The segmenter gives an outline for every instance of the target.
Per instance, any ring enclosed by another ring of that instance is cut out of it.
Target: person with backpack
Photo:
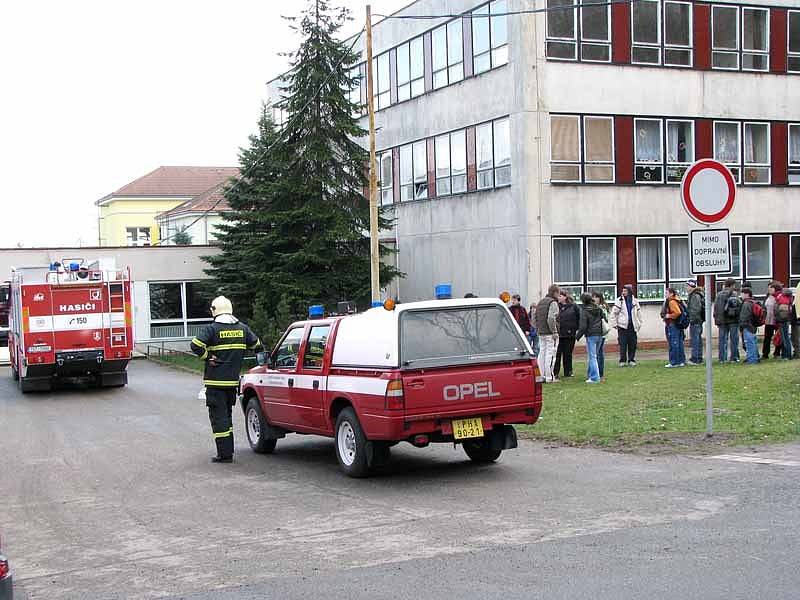
[[[559,336],[554,369],[554,378],[558,378],[560,373],[562,359],[563,357],[564,377],[573,377],[573,354],[575,343],[575,336],[579,327],[580,313],[580,309],[567,291],[561,290],[559,294],[559,311],[558,322]]]
[[[640,303],[633,293],[633,287],[630,283],[623,286],[622,295],[618,297],[611,310],[610,319],[610,327],[617,330],[620,353],[619,366],[623,367],[627,366],[636,367],[635,358],[638,340],[638,333],[643,321]]]
[[[798,291],[793,293],[794,301],[792,306],[791,331],[791,335],[793,350],[792,358],[796,359],[800,358],[800,321],[798,321],[798,315],[800,304],[800,283],[798,286]],[[783,288],[788,293],[792,292],[791,288]]]
[[[667,288],[668,297],[665,304],[665,310],[664,319],[666,336],[669,344],[669,362],[664,366],[668,368],[684,367],[686,362],[684,343],[685,337],[685,330],[688,326],[689,322],[687,307],[679,297],[674,287]]]
[[[728,346],[730,343],[730,362],[739,362],[738,332],[739,328],[739,315],[741,308],[741,300],[735,289],[735,280],[729,277],[725,282],[722,290],[718,293],[714,303],[714,319],[719,331],[719,362],[723,363],[728,360]]]
[[[689,364],[694,365],[701,365],[703,362],[703,341],[702,337],[703,327],[705,320],[705,297],[704,288],[697,286],[697,281],[693,279],[689,279],[686,284],[689,290],[687,305],[691,351],[691,356],[689,360]]]
[[[792,358],[791,325],[791,312],[793,301],[792,295],[784,292],[782,283],[775,282],[773,286],[777,293],[775,298],[776,302],[775,309],[775,318],[776,328],[780,331],[782,343],[782,360],[788,360]]]
[[[764,308],[759,304],[753,300],[752,291],[748,286],[741,289],[742,301],[742,306],[740,312],[739,323],[745,343],[746,349],[746,357],[745,364],[757,364],[761,361],[758,354],[757,339],[757,330],[765,321],[766,316]]]
[[[599,306],[602,312],[603,317],[602,328],[602,338],[598,347],[598,365],[601,381],[605,381],[604,369],[605,361],[604,347],[605,343],[605,337],[610,333],[611,329],[609,322],[609,307],[602,294],[594,290],[591,294],[593,302]]]

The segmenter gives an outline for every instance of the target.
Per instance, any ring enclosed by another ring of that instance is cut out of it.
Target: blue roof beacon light
[[[383,302],[378,300],[379,301],[372,301],[371,304],[371,308],[383,307],[384,305],[384,303]]]
[[[324,305],[311,305],[308,310],[308,314],[310,319],[315,319],[324,318]]]
[[[452,284],[440,284],[435,286],[435,296],[437,300],[450,299],[452,298]]]
[[[75,272],[79,271],[80,267],[80,263],[76,262],[70,262],[69,267],[69,271],[71,272]]]

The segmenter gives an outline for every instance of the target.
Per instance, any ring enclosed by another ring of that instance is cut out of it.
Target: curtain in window
[[[661,145],[660,124],[660,120],[653,120],[637,119],[635,123],[636,147],[636,162],[661,162]]]
[[[768,124],[745,124],[745,162],[749,164],[767,164],[769,152],[768,145]]]
[[[715,123],[715,158],[723,162],[735,163],[739,163],[739,137],[738,124],[734,123]]]
[[[555,281],[559,283],[578,283],[582,281],[581,264],[581,240],[577,239],[553,239],[553,255],[554,277]]]
[[[612,139],[612,119],[608,118],[590,117],[584,118],[584,128],[586,160],[592,162],[613,162]]]
[[[551,116],[551,159],[554,161],[566,161],[575,162],[579,161],[579,124],[578,117],[566,116]],[[798,149],[800,149],[800,127],[798,129]],[[800,152],[798,156],[800,159]]]
[[[767,51],[767,19],[768,13],[766,10],[743,8],[743,25],[742,46],[744,50]]]
[[[612,282],[616,280],[614,269],[614,257],[615,255],[613,239],[590,239],[587,240],[587,274],[589,283],[595,283]]]
[[[800,125],[794,125],[789,127],[789,162],[795,164],[800,164]]]
[[[683,121],[667,121],[667,160],[671,163],[685,163],[694,161],[694,152],[692,134],[692,126],[691,122]]]
[[[685,280],[691,278],[689,249],[688,238],[671,238],[669,241],[669,278],[671,282],[676,283],[681,280]]]
[[[661,239],[638,239],[637,263],[638,277],[639,281],[658,280],[664,280],[664,272],[663,248]]]

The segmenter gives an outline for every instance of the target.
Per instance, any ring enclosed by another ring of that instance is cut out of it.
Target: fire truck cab
[[[133,343],[130,269],[118,269],[110,263],[67,258],[43,267],[13,268],[10,286],[10,307],[8,344],[13,377],[18,380],[22,393],[50,390],[56,380],[63,378],[92,379],[105,388],[127,385],[127,364],[132,355]]]

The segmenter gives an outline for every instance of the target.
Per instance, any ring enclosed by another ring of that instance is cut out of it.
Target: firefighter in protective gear
[[[233,314],[231,302],[223,296],[214,299],[211,305],[211,311],[214,321],[203,329],[190,343],[191,350],[205,362],[204,377],[203,381],[210,421],[218,455],[212,458],[212,462],[232,463],[234,448],[232,420],[232,409],[235,404],[238,389],[240,372],[244,355],[247,350],[258,350],[261,346],[261,342],[248,326],[237,319]]]

